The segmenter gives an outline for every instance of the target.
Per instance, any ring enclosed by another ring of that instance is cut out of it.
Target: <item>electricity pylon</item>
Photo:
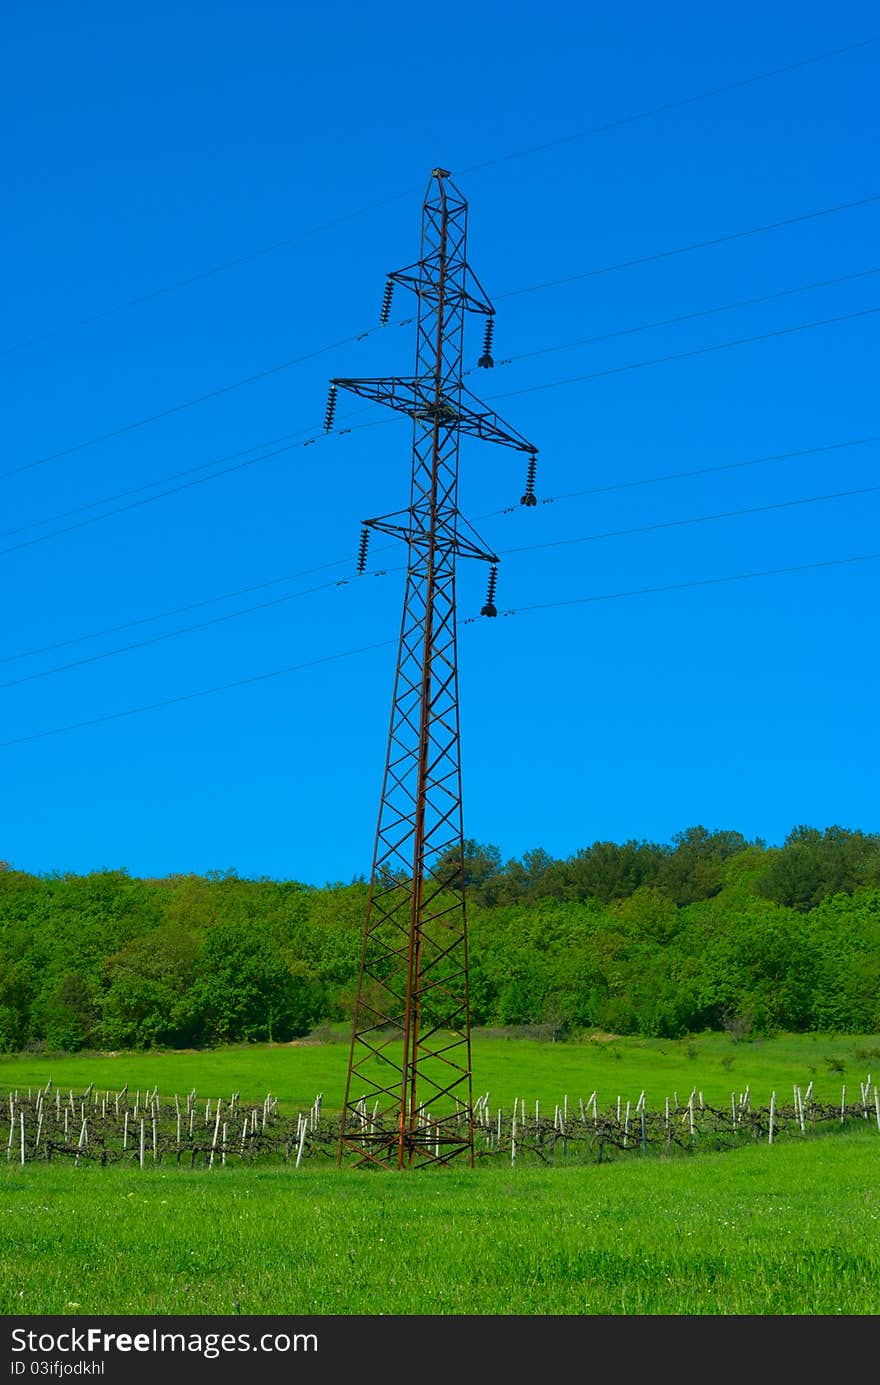
[[[458,511],[459,440],[462,433],[530,454],[524,504],[534,504],[535,447],[462,387],[464,315],[470,311],[487,317],[480,366],[490,367],[494,309],[466,260],[467,203],[444,169],[434,169],[423,206],[420,261],[389,275],[380,319],[387,323],[395,284],[413,290],[418,300],[416,369],[413,377],[332,380],[325,427],[331,427],[339,387],[407,414],[414,419],[410,503],[406,510],[365,521],[358,566],[364,569],[371,530],[401,538],[408,547],[408,569],[386,760],[360,966],[338,1159],[392,1168],[474,1160],[470,1027],[460,756],[455,579],[459,555],[492,564],[484,615],[493,617],[497,558]]]

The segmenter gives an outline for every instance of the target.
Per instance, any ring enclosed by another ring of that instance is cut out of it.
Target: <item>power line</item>
[[[516,150],[493,159],[474,164],[456,171],[457,175],[464,175],[483,170],[514,159],[534,154],[585,138],[608,132],[698,103],[708,99],[742,89],[750,85],[786,74],[816,63],[862,49],[880,41],[880,36],[870,36],[852,44],[811,56],[789,64],[728,83],[691,96],[670,101],[646,110],[614,119],[572,134]]]
[[[626,590],[619,592],[533,604],[500,612],[501,616],[512,616],[538,610],[626,599],[647,595],[660,594],[768,577],[843,566],[880,559],[880,552],[837,559],[820,561],[772,569],[766,569],[712,578],[691,580],[684,582],[655,587]],[[470,617],[466,623],[477,621],[481,617]]]
[[[298,592],[289,593],[171,631],[18,677],[0,684],[0,691],[147,647],[218,625],[240,617],[273,608],[303,597],[348,585],[357,577],[351,572],[347,577],[335,579]],[[829,501],[880,491],[879,485],[698,516],[520,546],[499,550],[500,557],[620,537],[627,537],[660,530],[684,527]],[[282,582],[292,578],[278,578],[273,581],[196,603],[165,615],[178,613]],[[164,617],[155,615],[115,627],[116,631]],[[406,570],[404,564],[363,575],[378,576]],[[340,565],[336,560],[308,570],[313,572]],[[0,662],[8,662],[25,656],[8,656]],[[380,552],[396,545],[384,545]],[[69,644],[79,642],[72,640],[60,643]],[[39,652],[59,646],[48,646]]]
[[[850,313],[813,321],[659,357],[608,368],[573,377],[520,388],[489,396],[489,402],[593,380],[631,371],[679,361],[843,322],[870,316],[880,312],[880,307],[873,307]],[[43,535],[0,549],[0,558],[102,520],[163,498],[272,458],[297,444],[290,444],[204,477],[195,479],[97,516],[93,516]],[[356,426],[360,428],[380,425],[391,420],[379,419],[374,422]],[[347,428],[341,432],[355,431]],[[317,441],[319,435],[309,441]]]
[[[880,273],[880,266],[875,269],[866,269],[824,280],[814,280],[808,284],[798,284],[791,288],[784,288],[770,294],[763,294],[712,307],[704,307],[691,313],[684,313],[678,316],[622,328],[617,331],[605,332],[597,337],[585,337],[573,342],[564,342],[559,345],[542,346],[531,352],[522,352],[497,361],[498,366],[506,366],[518,360],[527,360],[531,357],[605,341],[618,337],[627,337],[659,327],[666,327],[718,313],[728,312],[737,307],[750,307],[758,303],[770,302],[776,299],[811,291],[817,288],[824,288]],[[142,494],[163,484],[217,466],[265,447],[309,435],[309,442],[316,442],[318,436],[323,434],[318,424],[308,428],[304,428],[266,440],[203,463],[164,475],[140,485],[105,496],[40,519],[33,519],[26,524],[10,529],[0,530],[0,539],[9,539],[29,529],[41,529],[45,526],[99,507]],[[363,409],[350,410],[342,416],[342,421],[358,416],[371,408],[368,403]],[[88,519],[90,524],[132,508],[125,506],[122,511],[110,510],[107,514]],[[226,476],[239,468],[227,468],[227,470],[216,472],[216,476]],[[334,429],[334,435],[344,434],[353,430],[351,428]],[[35,541],[40,543],[56,535],[52,533]],[[162,499],[162,497],[147,497],[143,504],[150,504],[152,499]],[[474,374],[477,366],[463,372],[468,375]],[[213,481],[215,476],[206,476],[205,481]],[[67,533],[68,529],[59,529],[56,533]],[[176,494],[175,489],[163,494]],[[263,458],[254,458],[257,462]],[[268,456],[276,456],[275,452]]]
[[[493,295],[494,300],[498,301],[576,282],[610,273],[624,270],[728,243],[878,202],[880,198],[878,194],[797,215],[792,217],[697,242],[611,264],[590,270]]]
[[[183,477],[191,477],[197,473],[247,455],[262,447],[293,439],[297,439],[317,430],[317,425],[311,429],[301,429],[238,450],[215,459],[170,473],[141,484],[50,515],[0,532],[0,539],[6,538],[78,515],[92,509],[137,495]],[[218,475],[229,474],[221,471]],[[98,515],[97,520],[106,516]],[[208,476],[205,480],[215,479]],[[148,499],[142,503],[150,503]]]
[[[396,643],[393,639],[376,643],[320,657],[303,663],[237,680],[224,684],[114,713],[104,714],[95,718],[10,740],[0,743],[0,747],[4,748],[25,742],[41,739],[68,731],[82,729],[99,724],[132,716],[137,714],[262,682],[382,648],[386,648]]]
[[[267,447],[273,447],[276,443],[289,442],[290,446],[278,451],[289,450],[298,445],[309,446],[327,436],[319,423],[308,427],[266,439],[209,461],[168,473],[134,487],[107,495],[71,508],[0,532],[0,540],[71,517],[132,496],[138,496],[158,486],[183,477],[190,477]],[[368,405],[352,410],[341,416],[342,423],[367,411],[372,407]],[[241,468],[230,467],[203,478],[202,484],[226,475]],[[331,435],[341,436],[355,430],[351,427],[335,428]],[[279,454],[274,451],[244,463],[245,466]],[[111,516],[119,511],[111,511],[104,515],[98,515],[88,522],[94,522]],[[147,497],[139,503],[148,504],[156,497]],[[176,488],[162,494],[175,494]],[[136,506],[124,506],[125,511]],[[43,537],[52,538],[54,533]],[[55,531],[62,534],[67,530]],[[358,427],[371,425],[354,425]]]
[[[16,654],[0,656],[0,664],[14,662],[121,632],[125,630],[178,615],[294,580],[351,562],[351,554],[344,558],[323,563],[309,569],[302,570],[189,603],[154,614],[136,618],[84,634],[29,649]]]
[[[334,434],[324,434],[317,427],[311,430],[302,430],[300,437],[309,431],[313,434],[300,442],[291,442],[260,455],[221,469],[207,476],[196,478],[100,514],[90,516],[74,523],[4,548],[0,550],[0,557],[34,546],[88,526],[130,511],[245,469],[294,449],[299,446],[305,447],[321,441]],[[387,420],[381,419],[336,430],[337,436],[360,429],[377,426]],[[75,512],[106,502],[96,501],[89,505],[76,508]],[[21,528],[38,527],[41,522],[37,521]],[[204,468],[198,467],[187,470],[200,470]],[[135,493],[145,488],[135,488]],[[244,452],[255,450],[247,447]],[[237,456],[242,452],[227,455]],[[204,465],[217,465],[216,462]],[[363,412],[356,409],[353,413]]]
[[[111,625],[89,633],[34,647],[14,654],[0,655],[0,664],[14,662],[100,638],[229,600],[350,563],[351,554],[310,568],[286,574],[208,597],[160,612]],[[569,500],[770,463],[872,444],[880,442],[880,435],[876,435],[772,454],[699,468],[609,484],[542,498],[540,504],[554,504]],[[516,505],[482,513],[475,518],[481,520],[519,512],[520,507]],[[397,549],[395,543],[372,548],[375,554]],[[378,570],[371,575],[385,575],[386,570]]]
[[[835,286],[869,277],[880,273],[880,266],[865,269],[823,280],[814,281],[769,293],[738,300],[632,326],[559,344],[554,344],[502,358],[495,362],[496,366],[503,366],[539,356],[599,343],[656,329],[675,325],[730,311],[771,302],[818,289]],[[474,367],[464,373],[468,375],[475,373],[478,367]]]
[[[655,358],[607,368],[581,375],[520,388],[487,397],[492,401],[593,380],[648,367],[692,358],[745,345],[795,334],[804,331],[870,316],[880,312],[880,307],[873,307],[850,313],[808,322],[770,331]]]
[[[8,355],[107,318],[132,307],[138,306],[286,248],[303,238],[320,233],[411,196],[414,189],[408,190],[370,204],[284,238],[250,252],[237,256],[155,289],[128,299],[92,315],[58,327],[0,349],[0,356]]]
[[[29,548],[63,535],[155,502],[247,468],[291,450],[297,443],[289,443],[274,450],[224,468],[208,476],[195,478],[164,490],[97,515],[93,515],[45,534],[21,541],[0,550],[0,557]]]
[[[669,326],[723,312],[842,283],[880,273],[880,268],[870,268],[843,276],[812,282],[767,294],[707,308],[662,320],[658,320],[571,342],[547,346],[499,360],[496,364],[501,366],[539,355],[635,334],[655,328]],[[11,537],[129,497],[141,495],[157,486],[228,462],[264,447],[270,447],[277,443],[308,436],[310,444],[323,434],[317,424],[310,428],[287,433],[226,455],[211,462],[180,470],[140,485],[1,532],[0,539]],[[121,511],[114,510],[91,518],[86,523],[96,522],[135,507],[126,505]],[[205,478],[205,482],[222,477],[239,468],[228,468]],[[69,531],[65,527],[35,541],[41,542]],[[355,409],[342,416],[343,421],[360,415],[365,409]],[[141,503],[150,504],[153,499],[175,494],[175,489],[156,497],[148,497]],[[354,430],[344,428],[332,430],[337,436]],[[475,367],[463,373],[467,375],[475,373]],[[268,457],[279,455],[273,452]]]
[[[141,305],[284,249],[300,240],[325,231],[409,197],[415,189],[409,189],[267,244],[120,302],[91,315],[46,331],[0,349],[0,356],[8,355],[105,319],[133,307]],[[765,81],[828,60],[865,48],[880,41],[880,36],[868,36],[849,45],[811,55],[803,59],[682,98],[605,122],[541,144],[512,151],[498,157],[456,170],[457,175],[465,175],[568,143],[602,134]]]
[[[345,345],[362,340],[389,325],[380,323],[332,343],[237,379],[168,407],[17,466],[0,474],[0,481],[127,434],[282,372]],[[592,277],[709,247],[733,240],[875,202],[880,201],[879,195],[816,210],[787,220],[761,225],[703,242],[693,243],[632,260],[590,270],[568,278],[508,291],[495,297],[495,301],[521,294],[534,292],[578,279]],[[411,319],[405,318],[396,321],[397,326],[407,325]]]
[[[657,531],[792,508],[873,493],[880,491],[880,485],[871,486],[761,505],[688,518],[656,522],[631,528],[605,531],[566,539],[553,540],[500,550],[500,556],[575,545],[584,543]]]
[[[324,664],[394,646],[396,640],[388,640],[324,656],[313,660],[131,708],[64,725],[0,742],[1,749],[91,727],[251,685],[305,670]],[[512,617],[530,611],[564,606],[612,601],[769,577],[856,564],[880,559],[880,552],[837,559],[818,561],[787,567],[754,571],[655,587],[576,598],[515,608],[501,614]],[[464,619],[460,624],[470,625],[484,618],[475,616]]]
[[[544,505],[553,504],[570,499],[580,498],[682,479],[687,479],[779,461],[799,458],[852,447],[863,446],[880,442],[880,435],[870,435],[863,438],[821,445],[814,447],[766,455],[761,457],[664,474],[603,485],[541,498],[538,503]],[[519,511],[519,505],[504,508],[478,516],[479,520]]]
[[[330,581],[301,591],[290,593],[234,611],[225,613],[179,629],[159,634],[112,649],[94,654],[43,670],[37,671],[0,684],[0,691],[59,673],[64,672],[123,654],[155,645],[162,642],[224,623],[255,612],[262,611],[308,596],[345,585],[356,577],[353,572],[349,577]],[[398,568],[385,571],[403,570]]]
[[[289,369],[318,357],[340,347],[360,340],[380,329],[377,325],[301,355],[286,360],[150,414],[18,466],[0,474],[0,481],[121,436]]]

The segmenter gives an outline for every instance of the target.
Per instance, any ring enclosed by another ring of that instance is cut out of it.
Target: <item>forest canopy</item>
[[[782,1030],[866,1033],[880,1029],[880,836],[837,827],[795,827],[780,847],[696,825],[664,845],[646,841],[597,842],[561,860],[538,848],[505,863],[496,847],[466,842],[471,1016],[473,1026],[532,1026],[558,1038],[592,1029],[666,1038],[721,1027],[737,1038]],[[0,862],[0,1048],[4,1051],[198,1047],[245,1041],[285,1041],[351,1016],[368,888],[364,880],[316,887],[298,882],[241,878],[233,871],[142,880],[122,870],[32,875]]]

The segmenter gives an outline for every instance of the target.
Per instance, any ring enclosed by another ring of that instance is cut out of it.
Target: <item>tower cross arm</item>
[[[331,384],[374,402],[399,410],[412,415],[415,406],[417,377],[389,377],[367,379],[337,378],[332,380]]]
[[[494,316],[495,309],[476,275],[467,263],[447,266],[447,276],[444,280],[444,298],[447,304],[462,307],[468,311]],[[429,256],[424,260],[388,274],[389,283],[398,284],[413,291],[418,297],[437,300],[439,290],[439,280],[436,256]]]
[[[467,390],[462,388],[462,399],[460,411],[460,423],[461,431],[475,437],[535,455],[539,449]]]
[[[457,512],[445,516],[431,528],[419,512],[409,511],[363,520],[364,527],[404,541],[412,547],[426,550],[431,546],[446,553],[455,553],[458,557],[471,558],[494,564],[499,562],[498,556],[482,539],[468,522]]]
[[[360,379],[336,378],[332,384],[372,401],[392,408],[419,420],[438,419],[448,426],[457,425],[461,433],[535,455],[539,449],[468,391],[462,388],[458,400],[453,393],[436,398],[433,380],[416,377],[390,377],[382,379]]]

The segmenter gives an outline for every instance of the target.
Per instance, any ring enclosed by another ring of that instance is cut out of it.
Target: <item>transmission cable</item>
[[[658,531],[793,508],[879,492],[880,485],[854,489],[743,508],[687,518],[656,522],[624,529],[604,531],[565,539],[552,540],[498,550],[501,556],[568,546],[608,539]]]
[[[559,345],[551,345],[498,360],[495,365],[503,366],[532,357],[627,336],[777,299],[847,282],[880,273],[879,267],[866,269],[846,275],[796,286],[769,294],[710,307],[666,319],[654,321]],[[117,501],[140,495],[157,486],[200,472],[281,442],[307,437],[309,445],[322,436],[319,424],[310,428],[280,435],[206,463],[174,472],[142,484],[0,532],[0,539],[12,537]],[[339,416],[343,422],[375,408],[371,403]],[[227,475],[239,468],[228,468],[204,478],[205,482]],[[346,427],[332,430],[334,436],[341,436],[354,430]],[[114,510],[96,517],[91,522],[110,517],[122,511]],[[43,537],[38,542],[68,531],[61,529]],[[475,374],[478,366],[463,371],[465,377]],[[147,497],[142,503],[147,504],[159,497]],[[123,512],[135,507],[125,505]],[[162,494],[176,494],[175,489]],[[273,452],[266,455],[271,457],[279,454]]]
[[[336,661],[396,646],[397,640],[390,639],[324,656],[296,665],[286,667],[116,712],[103,714],[89,719],[13,738],[0,742],[1,749],[91,727],[259,683]],[[528,611],[566,605],[594,603],[697,588],[873,561],[880,559],[879,552],[838,559],[819,561],[787,567],[761,570],[650,588],[585,597],[512,609],[503,614],[513,616]],[[459,624],[470,625],[485,618],[476,616],[463,619]]]
[[[350,574],[297,592],[289,593],[171,631],[163,633],[31,673],[0,683],[0,691],[157,644],[234,620],[240,617],[273,608],[303,597],[345,586],[358,579],[358,575]],[[514,547],[499,550],[500,557],[621,537],[628,537],[661,530],[685,527],[879,492],[880,485],[872,486],[699,516],[653,523],[619,530],[614,530]],[[406,563],[362,575],[381,576],[406,570]],[[337,562],[328,562],[321,567],[337,566]],[[382,551],[398,546],[393,544],[383,546]]]
[[[260,455],[221,469],[206,476],[198,477],[161,491],[99,514],[90,516],[71,524],[0,549],[0,557],[37,545],[63,535],[130,511],[245,469],[283,454],[299,446],[305,447],[321,441],[333,434],[322,434],[316,429],[302,431],[302,435],[310,431],[313,435],[300,442],[290,442]],[[337,430],[337,435],[387,422],[385,418]],[[23,529],[38,527],[40,521],[20,527],[19,532]],[[78,508],[74,512],[105,502],[98,501]],[[205,467],[199,467],[187,470],[201,470]],[[227,454],[237,457],[240,453]],[[134,493],[144,488],[139,486]],[[216,462],[203,465],[217,465]],[[248,448],[244,452],[255,450]]]
[[[561,278],[542,282],[493,295],[494,302],[512,298],[655,262],[703,249],[711,248],[774,230],[813,220],[844,211],[880,202],[880,193],[788,218],[678,247],[614,263]]]
[[[712,578],[700,579],[654,587],[625,590],[620,592],[551,601],[513,608],[498,613],[505,618],[533,611],[633,598],[646,595],[660,594],[768,577],[843,566],[880,559],[880,552],[837,559],[818,561],[772,569],[767,569]],[[482,619],[482,617],[469,617],[463,623],[469,624]]]
[[[815,281],[765,294],[737,300],[681,314],[562,343],[549,345],[495,360],[497,368],[535,357],[600,343],[657,329],[672,326],[739,309],[763,304],[815,290],[838,285],[870,277],[880,273],[880,267],[871,267],[866,269],[827,279]],[[471,367],[462,373],[471,376],[479,367]]]
[[[361,340],[389,325],[380,323],[312,351],[273,365],[152,413],[0,473],[0,480],[6,479],[127,434],[299,365],[338,348]],[[495,301],[540,290],[576,280],[597,276],[705,248],[856,207],[880,201],[880,194],[802,214],[796,217],[751,228],[707,241],[694,243],[631,260],[593,269],[568,278],[508,291],[495,297]],[[394,325],[401,326],[410,322],[412,318],[402,318]]]
[[[519,388],[487,397],[489,401],[493,401],[588,381],[653,366],[692,358],[724,350],[786,336],[838,323],[867,317],[880,312],[880,307],[871,307],[850,313],[812,321],[719,343],[712,344],[668,355],[606,368],[581,375]]]
[[[100,652],[0,683],[0,690],[8,689],[19,685],[151,646],[227,622],[243,616],[266,610],[308,596],[346,585],[356,577],[354,573],[348,577],[329,581],[297,592],[289,593],[234,611],[224,613],[185,627],[162,633],[109,650]],[[386,575],[387,571],[405,571],[404,566],[363,575]]]
[[[880,311],[880,307],[871,307],[850,313],[812,321],[654,358],[607,368],[577,376],[519,388],[487,397],[489,402],[608,377],[631,371],[698,357],[724,350],[791,335],[801,332],[874,315]],[[0,558],[109,517],[182,491],[222,475],[248,467],[288,450],[296,444],[288,444],[283,447],[215,473],[210,477],[196,479],[98,516],[92,516],[45,535],[35,537],[0,549]],[[360,428],[383,425],[393,420],[383,417],[372,423],[360,424]]]
[[[329,221],[296,233],[266,246],[241,255],[155,289],[128,299],[92,315],[58,327],[0,349],[0,356],[12,354],[31,346],[89,325],[128,309],[151,301],[244,264],[249,263],[285,248],[301,239],[317,234],[411,196],[422,189],[410,189],[339,216]]]
[[[9,655],[0,656],[0,664],[14,662],[114,634],[146,624],[169,618],[237,597],[249,594],[350,563],[351,554],[344,558],[323,563],[311,568],[287,574],[192,602],[153,614],[132,619],[75,637],[71,637]]]
[[[623,490],[684,479],[688,479],[785,460],[789,460],[854,447],[870,445],[880,442],[880,435],[871,435],[862,438],[821,445],[726,463],[619,482],[538,498],[538,505],[555,504],[564,501],[615,492]],[[516,504],[475,517],[479,520],[519,512],[521,507]]]
[[[811,56],[789,64],[728,83],[691,96],[674,100],[643,111],[616,118],[571,134],[513,151],[493,159],[473,164],[456,171],[458,176],[480,171],[514,159],[542,152],[575,141],[611,131],[664,114],[672,112],[711,98],[739,90],[753,84],[789,73],[818,62],[847,54],[877,43],[880,36],[870,36],[846,46]]]
[[[422,188],[411,188],[278,240],[268,245],[242,254],[118,303],[89,316],[44,332],[0,349],[0,356],[13,353],[102,320],[135,306],[149,302],[178,290],[284,249],[297,241],[323,232],[413,195]],[[880,36],[868,36],[849,45],[815,54],[786,65],[759,73],[642,111],[608,121],[596,126],[534,146],[511,151],[494,159],[457,169],[456,176],[462,176],[563,144],[595,136],[767,80],[868,47],[880,41]]]
[[[381,328],[378,324],[360,332],[240,378],[141,418],[63,448],[27,463],[18,466],[0,474],[0,481],[126,434],[289,369],[309,361],[338,348],[361,340]]]
[[[34,647],[14,654],[0,655],[0,664],[14,662],[100,638],[246,595],[350,563],[351,554],[309,568],[278,576],[149,615],[135,618],[77,636]],[[539,504],[554,504],[568,500],[769,463],[873,444],[880,441],[880,435],[826,444],[706,467],[629,480],[541,498]],[[475,522],[519,512],[521,507],[517,505],[485,512],[475,517]],[[372,548],[373,554],[387,552],[398,547],[393,543]],[[383,576],[387,570],[378,570],[368,575]]]

